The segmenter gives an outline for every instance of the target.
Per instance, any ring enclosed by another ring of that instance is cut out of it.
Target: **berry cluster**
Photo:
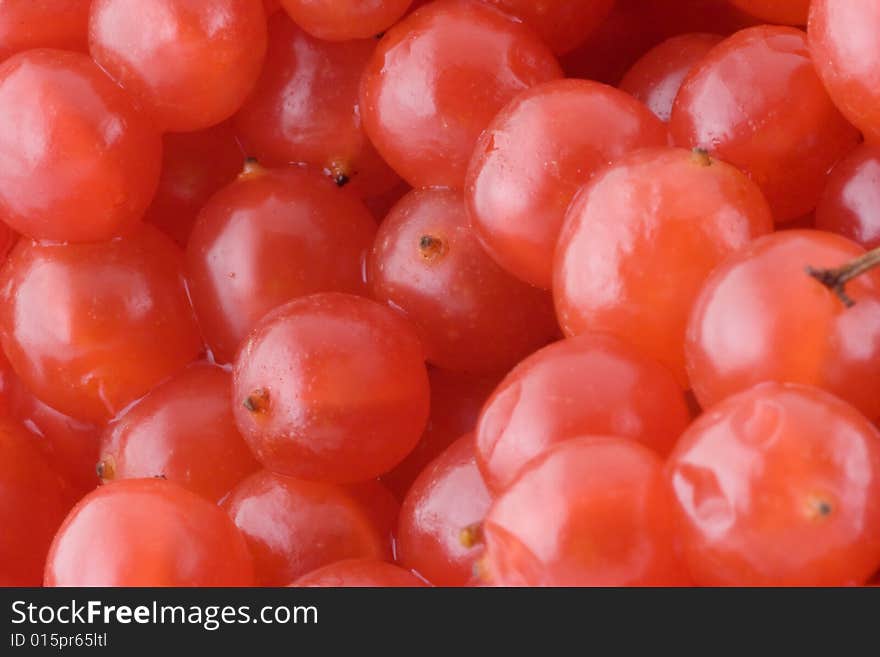
[[[880,570],[880,270],[880,143],[880,0],[23,0],[5,0],[0,15],[0,586],[318,586],[863,585]]]

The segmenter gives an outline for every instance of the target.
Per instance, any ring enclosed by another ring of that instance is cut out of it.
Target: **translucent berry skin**
[[[364,133],[358,102],[361,75],[378,43],[375,39],[348,41],[341,43],[322,41],[307,34],[281,12],[269,21],[269,43],[266,63],[255,88],[235,117],[236,129],[247,152],[265,165],[280,166],[293,162],[304,162],[314,166],[342,184],[349,184],[363,197],[372,197],[388,191],[401,181],[381,158]]]
[[[836,165],[829,175],[815,212],[816,228],[842,235],[869,249],[880,246],[880,215],[876,212],[880,204],[880,145],[868,143],[859,146]]]
[[[806,25],[811,0],[728,0],[731,4],[756,17],[768,22],[795,25]]]
[[[165,131],[186,132],[210,127],[230,117],[239,108],[257,80],[266,50],[266,16],[261,0],[151,0],[147,6],[142,0],[94,0],[91,8],[89,30],[89,46],[92,57],[107,73],[139,101]]]
[[[864,583],[880,566],[880,435],[872,424],[849,405],[820,390],[804,386],[765,383],[717,404],[687,430],[667,464],[669,482],[677,503],[681,544],[691,575],[697,585],[838,586]]]
[[[675,98],[686,76],[706,55],[713,47],[724,39],[721,35],[702,33],[687,33],[670,38],[645,53],[626,73],[620,83],[619,87],[643,103],[660,119],[669,122]]]
[[[876,38],[880,27],[880,3],[876,0],[863,0],[859,2],[849,2],[845,0],[813,0],[809,20],[810,48],[817,71],[835,104],[851,122],[861,130],[869,141],[880,140],[880,41]]]
[[[179,484],[216,503],[240,481],[260,468],[235,426],[230,403],[232,388],[231,374],[218,367],[207,363],[195,363],[154,389],[109,426],[103,436],[99,467],[104,483],[125,479],[160,477]]]
[[[397,465],[415,446],[426,424],[428,414],[429,388],[422,347],[410,324],[396,312],[370,300],[340,293],[325,293],[297,299],[268,314],[243,345],[235,364],[233,403],[237,425],[258,458],[269,470],[307,479],[345,483],[358,482],[377,477]]]
[[[241,171],[244,158],[243,152],[229,123],[225,122],[202,131],[186,133],[170,133],[163,136],[163,154],[162,171],[157,192],[143,219],[157,226],[176,241],[180,246],[185,247],[199,212],[214,193],[233,181]]]
[[[218,587],[254,585],[253,565],[244,540],[226,514],[213,503],[173,483],[159,479],[133,479],[100,487],[81,500],[66,519],[54,539],[46,564],[44,583],[47,587]]]
[[[106,240],[129,229],[141,218],[157,187],[161,163],[161,139],[125,95],[86,55],[56,50],[39,49],[19,53],[0,64],[0,219],[18,232],[38,239],[77,242]]]
[[[491,504],[491,497],[476,465],[473,433],[459,439],[427,466],[410,489],[402,505],[397,547],[399,563],[419,573],[435,586],[466,586],[474,582],[474,568],[483,551],[481,545],[469,544],[462,533],[482,522]]]
[[[574,79],[555,81],[536,86],[520,94],[498,114],[480,138],[470,163],[465,185],[465,196],[471,223],[485,249],[506,271],[534,286],[549,289],[552,285],[553,254],[567,208],[576,192],[596,170],[632,150],[667,145],[668,135],[665,127],[646,107],[623,92],[599,83]]]
[[[241,342],[265,314],[290,300],[317,292],[337,291],[364,294],[366,290],[363,272],[366,255],[372,244],[376,231],[375,221],[361,201],[350,191],[339,188],[319,173],[298,167],[270,170],[257,167],[247,169],[238,179],[220,191],[203,207],[190,238],[186,254],[186,271],[190,293],[204,337],[218,362],[231,363]]]
[[[0,62],[16,53],[37,48],[53,48],[84,52],[88,50],[87,38],[89,9],[91,0],[5,0],[0,6]]]
[[[74,498],[81,497],[96,487],[99,482],[95,469],[98,458],[101,433],[101,428],[89,423],[76,420],[50,407],[34,396],[15,375],[4,355],[0,354],[0,369],[2,416],[25,427],[51,469],[63,477],[69,485]]]
[[[669,129],[677,146],[705,148],[713,155],[743,170],[760,186],[770,204],[777,222],[792,220],[811,211],[816,205],[828,170],[858,144],[858,131],[844,119],[829,97],[814,69],[804,32],[795,28],[780,26],[760,26],[740,31],[716,46],[686,78],[675,101]]]
[[[281,5],[293,20],[312,36],[327,41],[344,41],[377,37],[397,22],[407,12],[413,0],[281,0]]]
[[[870,418],[880,417],[880,400],[874,392],[880,384],[880,274],[871,271],[847,283],[846,292],[857,304],[848,309],[833,292],[804,272],[807,266],[823,269],[841,266],[865,252],[860,246],[840,236],[820,231],[801,230],[777,233],[757,241],[727,260],[708,278],[694,306],[688,325],[686,348],[689,377],[698,400],[704,408],[762,381],[801,383],[823,388],[857,407]]]
[[[430,363],[449,370],[488,373],[504,371],[533,351],[551,341],[558,332],[549,295],[518,280],[506,272],[484,251],[470,226],[461,192],[440,189],[424,189],[411,192],[396,205],[380,226],[375,245],[368,259],[367,276],[372,296],[406,313],[419,329]]]
[[[772,215],[758,188],[736,169],[722,162],[680,149],[645,150],[627,156],[595,176],[571,204],[557,249],[555,269],[554,294],[560,324],[569,337],[588,331],[608,332],[631,342],[643,352],[668,366],[682,385],[686,385],[683,345],[686,321],[694,300],[707,276],[726,256],[772,230]]]
[[[546,43],[557,53],[565,53],[583,43],[608,15],[615,4],[615,0],[593,0],[586,2],[579,0],[551,0],[547,2],[536,2],[532,0],[488,0],[488,2],[519,18],[537,32]]]
[[[41,400],[72,418],[102,424],[195,358],[203,347],[184,286],[182,255],[174,243],[154,227],[144,223],[127,237],[105,243],[60,245],[34,243],[23,239],[14,249],[0,275],[0,331],[4,350],[17,375]]]
[[[667,489],[662,462],[654,452],[630,440],[613,437],[583,437],[560,443],[529,463],[514,483],[495,499],[483,524],[485,555],[481,566],[489,583],[504,586],[659,586],[681,584],[685,579],[674,545],[674,504]]]
[[[66,483],[41,455],[33,438],[22,428],[8,419],[3,419],[0,423],[0,522],[4,530],[0,533],[0,587],[41,586],[44,562],[52,539],[72,504]]]
[[[303,576],[290,585],[294,587],[379,588],[426,587],[425,582],[407,570],[395,565],[380,561],[367,559],[346,560],[327,565]]]
[[[413,187],[433,186],[462,187],[468,162],[479,135],[499,110],[518,93],[539,83],[562,77],[562,72],[552,52],[524,25],[494,8],[472,0],[442,0],[429,4],[405,18],[384,36],[366,68],[361,86],[360,105],[366,132],[387,163]]]
[[[429,368],[430,392],[430,414],[427,426],[418,444],[406,458],[390,472],[382,476],[382,480],[401,501],[413,483],[427,466],[461,436],[473,432],[483,405],[500,381],[501,376],[497,374],[477,375]]]
[[[359,558],[390,559],[390,543],[372,523],[364,508],[340,486],[305,481],[261,471],[244,480],[231,492],[222,505],[244,536],[253,558],[258,586],[286,586],[299,577],[320,567],[345,559]]]
[[[670,371],[658,362],[644,356],[626,343],[608,335],[588,333],[543,348],[519,364],[503,380],[483,407],[476,429],[476,449],[478,464],[491,490],[498,492],[504,490],[529,461],[556,443],[583,435],[617,435],[635,440],[652,449],[661,456],[668,454],[690,421],[690,416],[682,389]]]

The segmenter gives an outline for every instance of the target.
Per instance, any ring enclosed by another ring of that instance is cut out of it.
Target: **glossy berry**
[[[257,80],[266,50],[266,19],[261,0],[94,0],[91,9],[89,31],[90,52],[95,61],[115,80],[137,99],[165,130],[179,132],[203,129],[229,118],[241,105]]]
[[[539,85],[519,95],[497,115],[480,138],[470,164],[465,186],[465,196],[472,225],[485,248],[504,269],[528,283],[548,290],[552,285],[553,254],[567,208],[575,193],[598,169],[628,152],[639,148],[668,145],[667,129],[644,106],[626,94],[605,85],[584,80],[561,80]]]
[[[79,242],[105,240],[130,229],[142,216],[156,190],[161,162],[161,139],[125,95],[85,54],[43,49],[23,52],[0,63],[0,219],[18,232],[39,239]]]
[[[507,489],[495,499],[483,524],[485,555],[481,568],[488,583],[504,586],[648,586],[681,584],[685,579],[675,550],[673,502],[667,490],[662,461],[655,453],[632,441],[613,437],[577,438],[558,444],[530,463]]]
[[[838,233],[855,241],[868,249],[880,246],[880,216],[876,210],[880,205],[880,145],[866,143],[858,147],[836,165],[829,175],[823,192],[816,210],[816,227],[822,230]]]
[[[241,171],[244,158],[243,152],[229,123],[223,123],[202,131],[186,133],[170,133],[163,136],[163,156],[162,171],[157,192],[143,220],[154,224],[175,240],[180,246],[185,247],[199,212],[213,194],[234,180]]]
[[[382,476],[382,481],[402,500],[412,484],[427,466],[461,436],[474,431],[481,408],[501,379],[499,374],[479,375],[449,371],[431,367],[429,371],[430,391],[430,413],[428,423],[419,442],[410,454],[390,472]]]
[[[196,363],[154,389],[109,426],[104,436],[98,470],[104,483],[124,479],[159,477],[177,483],[213,501],[219,500],[244,478],[260,469],[235,426],[230,402],[232,391],[231,374],[208,363]]]
[[[667,365],[682,385],[686,384],[683,343],[686,322],[692,303],[707,276],[724,258],[772,229],[772,219],[766,203],[757,187],[735,168],[705,155],[677,149],[661,149],[637,152],[620,160],[617,164],[597,174],[571,205],[556,253],[554,295],[560,324],[569,337],[589,331],[609,332],[629,341],[646,355]]]
[[[285,586],[301,576],[323,566],[340,560],[354,558],[386,559],[390,557],[390,542],[371,521],[365,509],[340,486],[305,481],[261,471],[240,483],[223,502],[223,506],[245,538],[254,561],[257,586]]]
[[[619,88],[642,102],[663,121],[669,121],[674,101],[686,76],[707,54],[716,45],[723,40],[723,36],[707,33],[689,33],[673,37],[654,47],[639,59],[626,73],[620,83]]]
[[[258,459],[270,470],[308,479],[348,483],[377,477],[397,465],[415,446],[428,418],[429,389],[422,347],[407,321],[394,311],[372,301],[346,294],[328,293],[301,298],[277,309],[265,318],[242,346],[235,365],[233,402],[236,422]]]
[[[807,266],[823,269],[841,266],[865,252],[860,246],[842,237],[821,231],[785,231],[758,240],[723,263],[707,280],[695,304],[688,326],[686,348],[689,377],[700,404],[706,407],[762,381],[802,383],[823,388],[856,406],[871,419],[880,416],[880,401],[873,390],[880,385],[880,273],[871,271],[849,282],[845,291],[857,304],[848,309],[837,295],[806,273]]]
[[[756,17],[768,22],[795,25],[806,25],[811,0],[727,0],[735,6]]]
[[[876,38],[880,25],[880,0],[862,0],[856,3],[845,0],[812,0],[809,20],[810,48],[817,71],[835,104],[852,123],[862,131],[868,140],[874,141],[880,138],[880,41]]]
[[[551,51],[525,26],[495,8],[473,0],[441,0],[430,4],[403,19],[384,36],[366,68],[362,82],[360,109],[367,133],[379,152],[395,171],[414,187],[438,185],[462,188],[466,168],[477,138],[496,113],[518,93],[536,84],[561,77],[562,73]]]
[[[89,423],[76,420],[48,406],[33,395],[16,376],[4,355],[0,352],[0,415],[24,427],[52,470],[66,481],[75,497],[81,497],[96,487],[99,482],[95,469],[98,460],[101,432],[101,428]]]
[[[839,586],[863,583],[880,567],[880,435],[872,424],[849,405],[816,388],[768,383],[754,387],[715,406],[688,429],[668,462],[669,481],[677,503],[682,547],[694,582],[703,585]]]
[[[504,490],[529,461],[557,443],[583,435],[616,435],[634,439],[664,457],[670,451],[681,433],[689,423],[690,417],[682,389],[670,371],[658,362],[644,356],[626,343],[608,335],[588,333],[544,347],[514,368],[494,391],[481,412],[476,431],[476,450],[478,463],[490,488],[497,492]]]
[[[335,291],[365,294],[364,259],[372,244],[376,230],[374,218],[354,194],[338,187],[317,172],[298,167],[269,170],[249,163],[238,179],[220,191],[203,207],[192,233],[186,255],[187,278],[190,292],[204,337],[218,362],[231,363],[241,342],[265,314],[290,300],[317,292]]]
[[[226,514],[214,504],[175,484],[159,479],[134,479],[100,487],[80,501],[64,522],[54,539],[46,564],[44,585],[59,587],[175,587],[196,586],[209,587],[250,586],[254,584],[253,565],[244,540]]]
[[[552,340],[558,332],[549,295],[518,280],[503,270],[484,251],[469,223],[462,195],[452,190],[426,189],[411,192],[395,206],[381,225],[368,264],[367,272],[371,293],[375,298],[403,311],[419,328],[430,363],[451,370],[477,372],[502,372],[528,354]]]
[[[428,465],[409,490],[402,507],[397,547],[399,563],[414,570],[436,586],[465,586],[474,582],[474,567],[482,553],[482,547],[474,534],[491,504],[491,497],[476,465],[473,433],[462,437]]]
[[[557,53],[567,52],[584,42],[609,14],[616,0],[591,0],[587,2],[580,0],[553,0],[538,2],[531,0],[486,0],[506,12],[519,18],[538,33],[545,42]]]
[[[340,561],[320,568],[301,577],[291,585],[295,587],[374,588],[425,587],[426,583],[406,569],[381,561],[366,559]]]
[[[98,423],[105,422],[192,360],[202,348],[195,320],[183,285],[182,256],[174,242],[146,223],[125,238],[103,243],[67,245],[39,244],[21,240],[0,273],[0,326],[3,348],[18,376],[43,402],[76,419]]]
[[[88,48],[87,38],[89,9],[91,0],[4,0],[0,5],[0,62],[16,53],[37,48],[53,48],[86,52]]]
[[[23,586],[36,587],[41,585],[43,568],[50,543],[73,501],[64,481],[41,455],[33,439],[25,430],[5,418],[0,423],[0,522],[4,530],[0,533],[0,587]]]
[[[793,27],[760,26],[738,32],[714,48],[686,78],[675,101],[669,129],[677,146],[705,148],[714,156],[745,171],[765,194],[777,221],[784,222],[806,214],[815,207],[828,170],[858,143],[859,133],[846,121],[832,102],[815,72],[808,48],[806,33]]]
[[[396,23],[410,7],[412,0],[281,0],[281,4],[290,17],[307,32],[320,39],[330,41],[344,41],[376,37]]]
[[[306,162],[323,171],[341,186],[350,185],[364,198],[379,195],[399,184],[399,179],[380,157],[364,133],[358,97],[361,75],[377,45],[375,38],[337,43],[322,41],[305,33],[282,12],[270,19],[267,60],[256,86],[235,118],[236,129],[249,155],[270,166],[279,166],[293,162]]]

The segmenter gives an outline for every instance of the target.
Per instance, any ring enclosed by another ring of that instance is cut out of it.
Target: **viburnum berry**
[[[126,480],[100,487],[82,499],[70,513],[56,535],[47,558],[44,582],[46,586],[138,587],[181,586],[252,586],[254,582],[254,567],[244,539],[228,516],[212,502],[171,482],[154,478]]]
[[[838,586],[864,583],[880,565],[880,434],[868,420],[849,405],[819,389],[798,385],[763,383],[715,405],[685,432],[666,466],[680,522],[679,537],[691,576],[697,585],[728,585]]]

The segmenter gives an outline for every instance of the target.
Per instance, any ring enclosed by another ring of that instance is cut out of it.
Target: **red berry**
[[[851,406],[824,392],[810,387],[765,383],[718,404],[688,428],[667,465],[680,519],[680,536],[690,573],[698,585],[726,585],[838,586],[863,583],[880,567],[880,433]]]
[[[79,242],[106,240],[127,231],[142,217],[158,185],[161,160],[161,140],[126,96],[86,55],[55,50],[32,50],[15,55],[0,64],[0,218],[17,232],[39,239]]]
[[[89,9],[92,0],[4,0],[0,5],[0,62],[18,52],[39,48],[54,48],[86,52],[88,48],[87,38]]]
[[[314,38],[302,30],[282,12],[270,19],[267,60],[256,86],[235,118],[236,129],[249,155],[270,166],[282,166],[292,162],[304,162],[322,170],[341,186],[349,184],[361,197],[373,197],[387,192],[401,181],[380,157],[364,133],[358,95],[361,76],[378,42],[372,39],[332,43]]]
[[[226,514],[213,503],[173,483],[157,479],[132,479],[100,487],[80,501],[64,522],[54,539],[46,564],[45,585],[67,587],[125,587],[198,586],[211,587],[250,586],[254,584],[253,565],[244,540]]]
[[[363,204],[349,191],[340,189],[317,173],[298,167],[269,170],[248,163],[243,174],[205,204],[193,229],[186,255],[187,275],[190,292],[203,334],[217,362],[232,362],[239,345],[265,314],[288,301],[313,293],[335,291],[364,294],[364,260],[376,233],[375,222]]]
[[[476,450],[478,462],[489,487],[496,492],[504,490],[529,461],[559,442],[583,435],[616,435],[635,439],[664,457],[668,453],[691,419],[683,392],[673,375],[659,363],[644,356],[626,343],[607,335],[588,333],[547,346],[523,361],[503,380],[483,407],[476,430]]]
[[[561,77],[562,73],[551,51],[525,26],[500,11],[474,0],[438,0],[413,13],[395,26],[384,36],[366,68],[362,82],[360,108],[367,133],[379,152],[395,171],[414,187],[438,185],[462,188],[469,158],[479,135],[498,111],[519,92],[536,84]]]
[[[880,0],[812,0],[809,21],[810,49],[816,69],[831,97],[842,113],[872,141],[880,139],[880,41],[877,36],[880,25]]]
[[[380,533],[361,504],[342,487],[331,484],[304,481],[262,471],[241,482],[223,502],[223,506],[244,536],[254,560],[257,586],[285,586],[301,576],[325,565],[349,558],[389,559],[391,555],[390,539]]]
[[[288,14],[305,30],[317,38],[329,41],[346,41],[354,39],[369,38],[379,35],[399,20],[410,6],[413,0],[281,0],[281,4]]]
[[[815,208],[828,170],[858,144],[859,133],[846,121],[832,102],[815,72],[804,31],[789,27],[759,26],[738,32],[714,48],[686,78],[675,101],[669,128],[676,145],[706,149],[714,156],[742,169],[764,192],[778,222],[785,222],[801,216]]]
[[[484,522],[485,554],[482,567],[489,582],[501,586],[641,586],[674,585],[686,581],[675,550],[673,501],[667,490],[661,460],[651,451],[630,440],[607,437],[575,438],[558,444],[530,463],[507,489],[495,499]]]
[[[868,143],[856,148],[831,171],[816,210],[816,228],[840,234],[853,240],[868,249],[880,246],[880,215],[876,212],[880,204],[880,145]]]
[[[213,501],[221,500],[240,480],[260,469],[235,426],[231,406],[232,380],[228,372],[207,363],[196,363],[155,388],[110,425],[103,438],[99,470],[104,483],[124,479],[159,477],[179,484]]]
[[[843,237],[819,231],[785,231],[762,238],[729,258],[707,280],[695,304],[689,322],[686,344],[689,377],[699,402],[705,408],[763,381],[800,383],[824,388],[856,406],[871,419],[880,416],[880,400],[874,391],[880,384],[880,272],[870,272],[848,283],[845,293],[858,303],[848,309],[837,295],[806,273],[806,267],[829,268],[840,266],[865,252],[861,247]]]
[[[89,40],[91,56],[108,74],[137,99],[165,130],[179,132],[203,129],[229,118],[241,105],[257,80],[266,52],[266,19],[261,0],[149,0],[93,0],[90,17]]]
[[[41,400],[73,418],[103,424],[156,385],[179,370],[196,357],[203,346],[184,287],[182,254],[174,243],[154,227],[144,224],[124,238],[113,241],[91,244],[37,244],[23,239],[15,248],[0,275],[0,328],[4,350],[17,374]]]
[[[681,384],[686,387],[683,342],[687,318],[696,295],[709,273],[727,256],[772,229],[772,219],[766,203],[757,187],[733,167],[702,154],[676,149],[639,151],[620,160],[617,164],[597,174],[570,206],[556,253],[554,295],[561,326],[568,336],[590,331],[610,332],[631,342],[646,355],[668,365]]]
[[[620,89],[630,94],[642,102],[663,121],[669,121],[676,96],[686,76],[708,53],[713,47],[724,39],[720,35],[704,33],[689,33],[673,37],[654,47],[639,59],[626,73],[620,83]]]
[[[425,189],[411,192],[400,201],[381,224],[367,268],[370,290],[375,298],[403,311],[420,331],[430,363],[446,369],[482,373],[502,372],[533,351],[553,339],[559,333],[549,295],[518,280],[501,269],[483,250],[469,225],[462,194],[449,190]]]
[[[20,586],[36,587],[41,585],[43,569],[50,543],[71,505],[70,492],[61,476],[56,473],[38,451],[33,439],[24,430],[7,420],[1,420],[0,425],[0,527],[0,583],[1,587]]]
[[[367,559],[339,561],[313,571],[297,579],[291,586],[297,587],[370,588],[411,587],[424,587],[426,583],[408,571],[394,565],[380,561]]]
[[[315,480],[348,483],[374,478],[393,468],[416,446],[428,416],[429,388],[421,344],[404,318],[375,302],[345,294],[319,294],[296,300],[267,315],[241,348],[235,365],[233,402],[236,422],[258,459],[271,471]]]
[[[481,137],[471,160],[465,187],[465,196],[472,225],[484,247],[503,268],[527,283],[547,289],[552,286],[553,255],[567,208],[576,191],[601,167],[630,151],[645,147],[668,145],[667,129],[641,104],[626,94],[607,86],[584,80],[562,80],[539,85],[519,95],[498,114]]]
[[[474,570],[482,549],[469,533],[482,522],[491,503],[491,497],[476,465],[473,434],[468,434],[456,441],[436,459],[428,465],[409,490],[401,510],[398,544],[398,560],[402,565],[411,568],[436,586],[465,586],[474,581]]]
[[[223,123],[208,129],[196,132],[166,134],[163,138],[163,157],[162,172],[157,193],[146,213],[144,220],[154,224],[175,240],[180,246],[185,247],[199,212],[213,194],[226,185],[232,182],[241,171],[244,156],[229,123]]]

